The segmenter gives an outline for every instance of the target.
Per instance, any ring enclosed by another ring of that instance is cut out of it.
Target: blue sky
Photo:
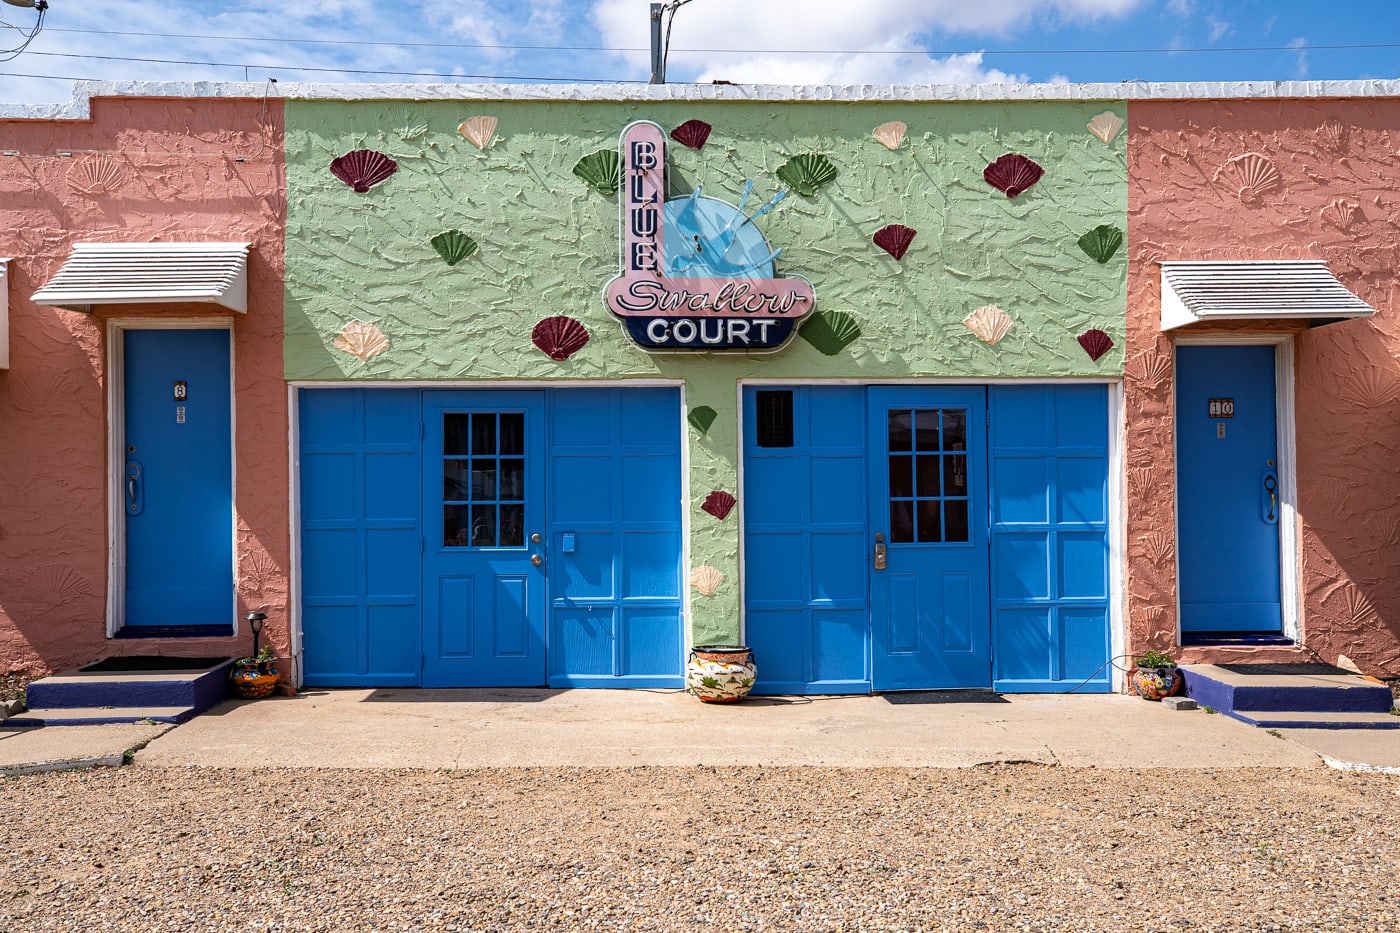
[[[670,83],[725,79],[736,83],[823,84],[892,83],[1199,81],[1400,78],[1400,5],[1393,0],[940,0],[692,0],[675,10],[668,69]],[[584,82],[646,81],[649,0],[319,0],[300,4],[293,0],[51,0],[43,30],[19,56],[0,55],[0,103],[66,102],[71,95],[71,79],[379,82],[561,80]],[[35,11],[0,4],[0,50],[15,50],[36,21]]]

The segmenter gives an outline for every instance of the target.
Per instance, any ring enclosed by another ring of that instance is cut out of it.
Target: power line
[[[675,48],[677,52],[712,54],[865,55],[955,55],[976,52],[986,55],[1070,55],[1289,52],[1396,49],[1400,43],[1352,43],[1348,44],[1311,44],[1275,46],[1186,47],[1176,48],[956,49],[793,49]],[[647,48],[633,47],[402,42],[274,37],[94,30],[48,27],[46,31],[115,36],[130,36],[171,39],[181,38],[228,41],[275,42],[295,44],[472,50],[614,52],[619,53],[648,52]]]
[[[240,63],[185,60],[31,51],[29,55],[104,61],[125,61],[152,64],[191,65],[195,66],[254,69],[264,72],[279,71],[331,73],[374,75],[409,76],[424,78],[442,78],[486,80],[594,83],[646,83],[637,79],[595,78],[568,76],[501,75],[467,74],[416,71],[360,69],[343,67],[325,67],[274,65],[258,63]]]

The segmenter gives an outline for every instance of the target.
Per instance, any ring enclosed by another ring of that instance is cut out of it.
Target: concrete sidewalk
[[[1176,712],[1135,697],[919,693],[874,696],[753,698],[731,706],[707,705],[679,692],[638,690],[440,689],[337,689],[252,701],[227,701],[178,727],[58,727],[0,732],[0,774],[43,763],[117,764],[126,748],[137,748],[135,763],[152,766],[404,768],[523,767],[527,766],[740,765],[874,767],[964,767],[1003,761],[1104,768],[1356,767],[1400,770],[1400,731],[1289,730],[1276,734],[1202,711]]]

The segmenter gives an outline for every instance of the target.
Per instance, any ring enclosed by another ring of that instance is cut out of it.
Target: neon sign
[[[792,338],[798,322],[815,308],[813,285],[802,277],[774,277],[773,262],[781,251],[771,249],[754,222],[783,199],[782,190],[750,216],[743,213],[754,184],[746,181],[738,207],[703,194],[700,187],[687,196],[666,199],[665,132],[655,123],[640,120],[626,127],[620,139],[622,169],[620,275],[607,285],[604,301],[636,344],[651,351],[770,351],[780,349]]]

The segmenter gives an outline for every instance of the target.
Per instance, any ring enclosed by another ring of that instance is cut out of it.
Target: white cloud
[[[1234,27],[1232,23],[1228,21],[1219,19],[1213,16],[1207,16],[1206,21],[1209,31],[1209,42],[1214,43],[1234,32]]]
[[[1303,36],[1291,40],[1286,44],[1289,49],[1296,50],[1295,77],[1299,79],[1304,79],[1308,77],[1309,69],[1309,63],[1306,49],[1307,41]]]
[[[1004,37],[1025,33],[1043,21],[1084,21],[1121,16],[1143,4],[1143,0],[926,0],[913,4],[905,0],[697,0],[677,9],[672,28],[668,75],[672,79],[707,81],[720,78],[741,83],[879,83],[999,82],[1026,78],[984,66],[981,52],[937,56],[895,53],[931,49],[929,36],[954,34]],[[592,15],[606,46],[641,50],[649,46],[648,0],[596,0]],[[638,51],[620,55],[638,73],[646,73],[650,56]]]

